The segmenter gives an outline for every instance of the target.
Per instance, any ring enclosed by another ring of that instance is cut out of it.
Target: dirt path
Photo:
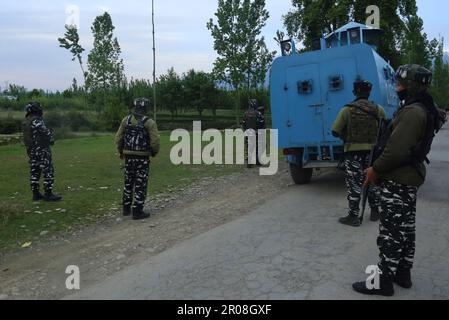
[[[117,272],[154,256],[182,242],[233,220],[262,205],[267,201],[278,195],[290,185],[291,181],[285,164],[281,164],[280,174],[270,177],[260,177],[257,169],[248,170],[243,173],[217,178],[206,178],[194,186],[182,190],[166,199],[153,202],[152,219],[136,222],[127,218],[123,219],[120,212],[115,212],[111,218],[72,234],[62,236],[46,243],[35,244],[29,251],[21,251],[1,257],[0,266],[0,299],[58,299],[72,293],[65,288],[66,270],[67,265],[77,265],[81,272],[81,286],[85,287],[100,282]]]

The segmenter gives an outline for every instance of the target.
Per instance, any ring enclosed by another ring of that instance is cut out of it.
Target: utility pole
[[[153,44],[153,91],[154,117],[154,121],[158,120],[157,119],[157,113],[156,94],[156,57],[155,38],[155,33],[154,14],[154,0],[152,0],[152,24]]]

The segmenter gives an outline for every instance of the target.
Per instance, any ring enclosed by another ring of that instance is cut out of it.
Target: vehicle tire
[[[302,166],[290,163],[290,172],[293,180],[296,184],[301,185],[307,184],[311,182],[311,180],[313,173],[313,169],[306,169],[302,168]]]

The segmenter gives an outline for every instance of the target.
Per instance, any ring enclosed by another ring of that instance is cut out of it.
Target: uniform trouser
[[[142,208],[145,202],[147,194],[147,189],[149,174],[149,164],[150,162],[149,157],[127,156],[125,158],[125,176],[123,198],[123,206],[130,207],[133,205],[134,208]],[[134,203],[133,200],[133,194],[134,196]]]
[[[416,207],[418,187],[402,185],[391,181],[383,181],[381,186],[382,192],[381,204],[382,208],[379,236],[377,242],[380,252],[380,259],[379,268],[383,274],[391,277],[394,276],[398,268],[405,269],[412,269],[414,261],[415,251]]]
[[[369,153],[350,153],[345,155],[345,164],[346,178],[345,180],[348,191],[349,214],[358,216],[360,212],[360,203],[362,195],[362,187],[365,177],[364,171],[368,168],[369,162]],[[380,205],[380,187],[371,184],[368,194],[368,200],[371,208],[378,208]]]
[[[266,133],[262,132],[255,131],[245,138],[245,159],[247,164],[255,164],[260,165],[260,161],[262,154],[266,151],[264,147],[266,143]]]
[[[50,148],[40,147],[34,147],[29,149],[28,150],[29,161],[30,171],[30,184],[32,192],[39,191],[40,185],[40,178],[42,174],[44,178],[44,190],[48,193],[52,191],[54,182],[54,170],[52,162],[52,157]]]

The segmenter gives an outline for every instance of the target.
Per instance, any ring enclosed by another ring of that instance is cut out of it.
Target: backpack
[[[23,140],[24,144],[27,149],[34,146],[44,147],[48,147],[54,143],[54,139],[52,131],[47,135],[40,133],[42,132],[38,132],[34,138],[33,133],[31,127],[33,121],[41,117],[34,116],[32,117],[27,117],[22,123]]]
[[[252,129],[256,130],[258,129],[257,112],[256,110],[252,109],[251,109],[247,111],[244,116],[245,125],[245,129]]]
[[[411,150],[411,155],[400,166],[413,166],[421,177],[425,179],[418,167],[421,164],[425,162],[430,165],[430,161],[427,156],[430,153],[433,141],[436,135],[439,131],[444,123],[444,120],[434,105],[433,100],[428,94],[419,97],[420,99],[416,101],[426,111],[426,126],[422,137],[418,144]],[[377,159],[383,152],[393,131],[393,121],[389,121],[384,128],[380,138],[374,149],[374,159]]]
[[[30,117],[32,118],[26,118],[22,123],[23,141],[26,148],[30,148],[33,144],[33,139],[31,129],[31,124],[34,119],[34,117]]]
[[[425,162],[430,165],[430,161],[427,156],[430,153],[434,138],[441,128],[442,124],[440,117],[425,105],[420,104],[426,112],[427,121],[424,134],[421,140],[416,147],[412,149],[411,161],[413,164],[417,164]]]
[[[130,151],[143,152],[151,152],[150,143],[150,138],[145,126],[146,122],[150,119],[148,117],[144,117],[138,121],[139,122],[135,125],[132,124],[132,116],[130,115],[127,120],[124,136],[123,142],[123,146],[124,150]]]
[[[350,107],[349,118],[350,116],[347,140],[346,142],[350,144],[375,144],[377,137],[379,125],[379,108],[374,104],[367,101],[359,100],[347,105]]]

